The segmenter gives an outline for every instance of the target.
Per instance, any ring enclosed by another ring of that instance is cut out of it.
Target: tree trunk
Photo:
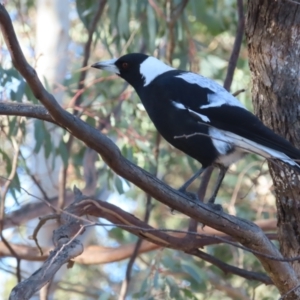
[[[300,49],[300,2],[295,1],[249,0],[246,30],[249,54],[249,61],[253,83],[252,94],[255,113],[266,125],[291,142],[295,147],[300,148],[300,87],[299,83],[300,73],[300,63],[299,59]],[[294,257],[300,255],[300,199],[299,174],[276,162],[269,164],[274,184],[278,214],[278,232],[281,251],[284,257]],[[300,292],[295,290],[290,292],[285,299],[300,299]],[[298,278],[300,277],[300,263],[296,261],[291,263]],[[277,285],[278,289],[282,294],[286,293],[283,288]],[[297,286],[289,286],[290,290]]]

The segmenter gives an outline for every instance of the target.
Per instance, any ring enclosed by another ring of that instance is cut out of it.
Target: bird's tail
[[[300,174],[300,151],[287,141],[276,134],[276,139],[280,139],[280,143],[274,143],[272,146],[275,148],[271,148],[258,143],[235,134],[227,131],[222,133],[228,138],[232,140],[235,146],[241,147],[244,151],[254,153],[264,157],[269,160],[279,160],[290,166]]]

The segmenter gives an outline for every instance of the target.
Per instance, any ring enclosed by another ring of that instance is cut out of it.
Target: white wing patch
[[[226,132],[213,127],[209,127],[209,135],[212,139],[213,144],[217,151],[222,155],[226,155],[233,147],[235,143],[232,140],[232,138],[230,138],[224,134]]]
[[[144,86],[146,86],[150,84],[156,77],[168,71],[174,70],[175,69],[165,64],[161,61],[155,58],[150,56],[140,64],[140,73],[144,79]]]
[[[210,119],[206,116],[202,114],[196,112],[188,108],[184,105],[181,103],[174,101],[172,101],[172,103],[176,108],[181,109],[187,109],[189,113],[195,116],[205,122],[210,122]]]
[[[201,109],[213,107],[218,107],[225,104],[233,106],[237,106],[246,109],[237,99],[224,88],[220,85],[214,81],[210,79],[194,73],[188,72],[184,73],[180,74],[182,75],[175,76],[182,79],[191,84],[196,84],[203,88],[207,88],[213,92],[213,94],[209,94],[208,97],[209,104],[201,106]]]
[[[255,142],[230,132],[217,129],[218,128],[210,127],[209,130],[209,135],[211,136],[213,144],[216,148],[218,152],[222,155],[218,161],[227,166],[241,158],[245,152],[251,152],[262,156],[266,158],[273,158],[278,159],[290,165],[300,167],[295,161],[290,158],[285,154],[281,152],[259,144]],[[230,153],[230,150],[233,146],[237,147],[235,151]]]
[[[174,101],[172,101],[172,103],[176,108],[181,109],[186,109],[186,107],[181,103]]]
[[[200,118],[202,121],[206,122],[210,122],[210,119],[206,116],[202,114],[196,112],[192,110],[188,109],[189,112],[193,115]]]

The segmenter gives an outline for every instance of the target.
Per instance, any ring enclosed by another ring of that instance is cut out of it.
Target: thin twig
[[[97,25],[104,10],[107,0],[99,0],[97,8],[88,30],[88,38],[86,43],[85,43],[83,59],[82,66],[78,82],[77,91],[81,91],[85,89],[85,80],[87,72],[86,66],[87,66],[90,55],[91,47],[95,30]],[[66,185],[67,179],[66,181],[67,171],[68,165],[66,165],[61,168],[59,176],[59,185],[58,206],[61,210],[64,207],[66,191]],[[73,143],[74,138],[71,134],[68,141],[66,144],[66,148],[69,153]],[[80,105],[82,101],[82,93],[78,93],[78,95],[74,103],[75,107]],[[76,109],[72,112],[76,115],[80,112]]]
[[[166,20],[167,19],[164,13],[157,3],[156,2],[155,0],[148,0],[148,2],[150,5],[154,10],[158,16],[158,17],[164,19],[162,20]]]
[[[98,0],[98,5],[96,10],[92,21],[88,30],[88,38],[86,43],[85,44],[83,57],[82,68],[84,68],[80,73],[80,76],[78,81],[78,85],[77,89],[78,91],[84,89],[85,84],[84,83],[86,77],[87,71],[85,68],[88,64],[88,61],[90,57],[91,45],[92,45],[93,37],[96,27],[101,17],[105,7],[107,0]],[[81,105],[80,104],[82,100],[82,94],[80,94],[77,98],[75,102],[75,106]],[[74,114],[76,115],[77,112],[75,110]]]
[[[45,190],[40,183],[36,178],[31,172],[26,163],[24,163],[24,167],[26,171],[26,175],[27,173],[31,179],[35,184],[38,188],[45,200],[49,202],[50,200]],[[26,159],[23,155],[21,151],[20,150],[20,155],[24,162],[26,161]]]
[[[185,8],[188,3],[189,0],[182,0],[180,4],[178,4],[176,8],[172,11],[172,19],[169,21],[172,22],[174,25],[176,22],[183,12]]]
[[[12,142],[14,149],[15,152],[13,157],[10,175],[4,184],[2,190],[1,188],[0,210],[0,236],[3,242],[12,254],[15,256],[17,265],[16,268],[16,276],[19,283],[21,280],[21,274],[20,263],[21,261],[18,255],[10,245],[9,243],[3,235],[4,220],[5,212],[5,201],[7,193],[12,182],[15,177],[17,171],[18,161],[22,136],[22,133],[20,129],[18,133],[18,138],[19,140],[15,142]]]
[[[285,297],[289,295],[289,294],[293,292],[300,287],[300,284],[297,285],[293,288],[291,289],[280,297],[279,300],[284,300]]]
[[[273,283],[271,279],[269,277],[262,273],[254,272],[243,269],[227,264],[215,257],[198,249],[195,249],[190,251],[186,251],[186,254],[187,253],[200,258],[208,262],[217,267],[221,270],[226,274],[231,273],[239,276],[249,280],[256,280],[266,284],[267,285],[272,285]]]
[[[143,239],[139,238],[136,244],[133,252],[127,265],[126,273],[125,278],[122,283],[119,298],[119,300],[125,300],[128,290],[129,285],[131,278],[131,274],[133,265],[139,253],[139,250],[142,244]],[[161,138],[160,134],[156,131],[156,140],[154,152],[155,161],[154,172],[153,172],[156,177],[158,171],[159,149]],[[151,202],[152,197],[148,194],[147,193],[146,212],[145,210],[144,223],[148,223],[150,216],[152,208],[152,200]]]
[[[231,196],[231,199],[228,205],[228,210],[230,214],[235,215],[236,211],[235,209],[235,205],[237,198],[238,194],[239,190],[240,192],[241,186],[245,176],[249,170],[255,166],[259,165],[262,163],[260,162],[254,161],[246,166],[239,174],[233,192]]]
[[[241,46],[244,32],[244,24],[245,22],[243,4],[243,0],[237,0],[238,23],[238,25],[235,39],[232,52],[229,60],[227,73],[226,77],[224,81],[224,88],[228,90],[229,92],[233,77],[234,73],[239,56]]]

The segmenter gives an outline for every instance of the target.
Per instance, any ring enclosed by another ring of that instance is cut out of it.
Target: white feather
[[[210,122],[210,119],[206,116],[197,112],[194,111],[188,108],[181,103],[174,101],[172,101],[172,103],[176,108],[181,109],[187,109],[191,114],[196,116],[200,118],[202,121],[206,122]]]
[[[220,155],[225,155],[233,148],[234,144],[232,140],[232,138],[228,138],[225,134],[224,136],[225,131],[220,130],[214,127],[209,127],[209,135],[212,139],[213,144]]]
[[[161,61],[155,58],[150,56],[140,64],[140,73],[144,79],[144,86],[146,86],[152,82],[156,77],[168,71],[174,70],[175,69],[165,64]]]
[[[228,166],[232,163],[238,160],[242,157],[244,152],[250,152],[263,156],[261,157],[278,159],[290,165],[300,167],[295,161],[290,158],[285,154],[281,152],[259,144],[255,142],[230,132],[217,129],[213,127],[209,127],[209,134],[211,137],[213,143],[217,150],[221,155],[218,161]],[[235,151],[230,152],[231,147],[237,147]]]
[[[176,108],[181,109],[186,109],[186,107],[181,103],[174,101],[172,101],[172,103]]]
[[[245,107],[231,94],[224,88],[220,85],[214,81],[210,79],[194,73],[188,72],[177,76],[176,77],[180,78],[191,84],[196,84],[203,88],[207,88],[213,92],[213,94],[208,94],[208,98],[209,104],[201,106],[201,109],[213,107],[218,107],[225,104],[233,106],[237,106],[245,109]]]
[[[188,109],[188,110],[191,114],[195,115],[201,119],[202,121],[206,122],[210,122],[210,119],[206,116],[202,114],[196,112],[192,110]]]

